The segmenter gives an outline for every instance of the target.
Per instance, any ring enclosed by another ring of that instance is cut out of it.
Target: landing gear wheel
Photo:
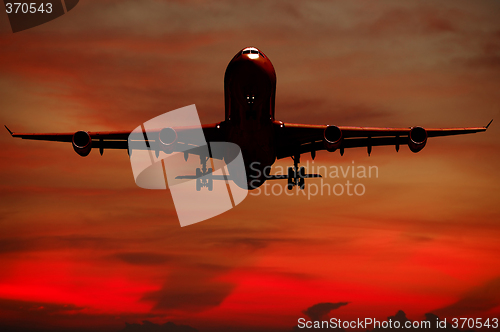
[[[207,185],[208,190],[211,191],[213,190],[213,181],[212,172],[212,168],[208,168],[208,172],[206,177]]]
[[[302,191],[305,187],[305,169],[304,167],[300,167],[298,173],[298,185]]]
[[[201,170],[202,169],[198,168],[196,170],[196,190],[199,191],[201,190],[202,186],[202,175]]]
[[[291,189],[294,185],[295,173],[294,169],[291,167],[289,167],[288,170],[288,189],[291,190]]]
[[[294,169],[291,167],[289,167],[288,170],[288,183],[287,188],[288,190],[292,190],[294,185],[294,181],[295,175]]]
[[[301,190],[303,190],[305,187],[305,180],[302,176],[300,179],[299,177],[299,184],[298,184]]]

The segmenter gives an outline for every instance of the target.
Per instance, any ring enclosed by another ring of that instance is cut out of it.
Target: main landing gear
[[[206,165],[209,158],[205,156],[200,156],[200,158],[201,168],[197,168],[196,171],[196,190],[199,191],[204,187],[207,187],[209,191],[213,191],[213,179],[212,174],[213,170],[214,169],[210,168],[207,169]]]
[[[297,167],[300,162],[300,154],[297,155],[293,156],[292,158],[294,162],[294,167],[289,167],[288,170],[288,183],[287,188],[288,190],[292,190],[294,186],[299,186],[299,188],[303,190],[305,187],[305,178],[310,176],[305,175],[305,171],[304,167]]]

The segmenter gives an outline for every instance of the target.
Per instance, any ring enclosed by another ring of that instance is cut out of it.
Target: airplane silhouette
[[[177,177],[197,179],[197,190],[207,186],[211,191],[213,179],[218,179],[206,165],[208,158],[215,158],[224,160],[228,166],[229,176],[237,185],[250,189],[259,188],[266,180],[287,179],[289,191],[296,185],[304,190],[305,178],[320,177],[316,174],[305,174],[304,166],[299,168],[300,156],[309,152],[314,160],[317,151],[324,150],[331,152],[338,150],[342,156],[346,148],[366,147],[369,155],[374,146],[394,145],[398,152],[401,145],[407,145],[412,152],[416,153],[423,149],[429,137],[447,136],[483,132],[487,129],[493,120],[484,127],[448,128],[424,128],[417,126],[405,128],[356,127],[329,125],[315,125],[287,123],[275,119],[276,74],[273,65],[266,55],[257,48],[247,47],[238,52],[230,62],[226,70],[224,80],[225,106],[225,120],[218,123],[202,125],[202,129],[207,142],[229,142],[237,144],[241,150],[245,166],[245,175],[235,169],[231,169],[229,161],[235,158],[234,151],[228,151],[217,156],[200,153],[201,149],[192,149],[184,152],[186,161],[189,154],[199,154],[202,167],[197,169],[196,175]],[[15,133],[6,128],[12,136],[24,139],[66,142],[71,142],[75,151],[82,156],[87,156],[93,148],[97,148],[103,154],[104,149],[127,149],[130,155],[134,149],[134,140],[146,140],[148,148],[155,149],[157,157],[160,151],[167,153],[176,152],[176,147],[189,144],[191,127],[167,127],[148,132],[148,137],[157,137],[157,139],[147,139],[145,135],[128,138],[132,131],[118,131],[98,132],[78,131],[74,133]],[[289,168],[287,175],[271,175],[270,170],[275,161],[287,157],[292,157],[294,166]],[[209,180],[200,178],[207,175]]]

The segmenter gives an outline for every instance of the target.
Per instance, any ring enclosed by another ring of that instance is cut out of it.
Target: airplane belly
[[[240,147],[245,165],[246,179],[240,178],[236,183],[241,186],[244,180],[249,189],[254,189],[260,186],[264,183],[272,165],[276,158],[272,133],[272,131],[262,128],[254,130],[247,130],[239,128],[234,128],[230,133],[229,140]],[[228,170],[231,174],[231,169]]]

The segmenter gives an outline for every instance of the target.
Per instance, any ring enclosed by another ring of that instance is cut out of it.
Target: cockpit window
[[[258,49],[254,48],[247,48],[242,51],[242,54],[251,54],[250,58],[255,59],[259,57],[260,56],[265,57]]]

